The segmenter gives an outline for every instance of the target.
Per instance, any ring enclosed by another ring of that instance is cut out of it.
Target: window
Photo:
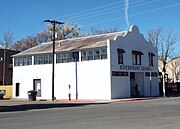
[[[128,72],[124,72],[116,71],[112,71],[112,76],[128,76]]]
[[[79,52],[75,52],[71,53],[73,54],[73,60],[75,61],[79,61]]]
[[[70,62],[79,61],[79,52],[71,52],[67,53],[62,53],[56,54],[56,63],[65,63]]]
[[[93,60],[93,51],[87,51],[87,60]]]
[[[65,53],[63,54],[62,55],[62,63],[66,63],[68,59],[67,58],[67,54]]]
[[[107,59],[107,49],[105,48],[101,48],[97,49],[97,48],[93,50],[82,51],[81,54],[81,59],[82,61],[95,60],[103,59]]]
[[[100,59],[100,50],[95,50],[94,53],[94,59],[96,60]]]
[[[154,72],[152,72],[151,75],[153,77],[157,77],[158,75],[158,73]],[[150,72],[146,72],[145,75],[146,76],[150,77],[148,76],[150,76]]]
[[[153,64],[153,57],[156,55],[152,53],[148,53],[149,57],[149,66],[153,66],[154,62]]]
[[[143,55],[143,53],[139,51],[134,51],[133,49],[132,53],[133,65],[141,65],[141,55]]]
[[[126,52],[122,49],[117,49],[118,55],[118,64],[123,64],[124,63],[123,60],[123,53],[124,53]]]
[[[86,55],[86,51],[82,51],[84,52],[81,52],[81,59],[82,61],[87,60],[86,57],[87,53]]]
[[[56,63],[61,63],[62,61],[61,54],[56,54]]]
[[[32,56],[28,56],[26,57],[15,57],[14,60],[14,66],[21,66],[32,65]]]
[[[48,55],[45,55],[44,58],[44,64],[48,64],[50,60],[51,63],[51,61]]]
[[[107,49],[102,49],[101,52],[101,59],[107,59]]]
[[[52,55],[48,54],[46,55],[35,55],[34,58],[34,63],[35,65],[42,64],[51,64],[52,62]]]

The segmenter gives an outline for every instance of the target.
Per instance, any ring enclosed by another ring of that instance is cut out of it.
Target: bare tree
[[[166,31],[162,28],[164,27],[160,27],[156,29],[154,29],[149,31],[147,35],[147,40],[151,42],[156,46],[158,50],[159,60],[160,61],[162,65],[161,65],[162,67],[161,68],[162,72],[166,73],[166,71],[167,61],[173,58],[175,54],[174,47],[174,46],[177,42],[179,38],[177,34],[173,34],[173,31]]]
[[[106,34],[109,33],[119,32],[120,30],[118,24],[117,26],[107,29],[97,29],[94,27],[91,28],[91,31],[92,35]]]
[[[31,36],[27,36],[27,37],[20,40],[16,42],[12,45],[12,49],[16,50],[17,51],[21,51],[25,50],[29,48],[31,48],[37,45],[37,37],[32,35]]]
[[[44,32],[37,33],[36,37],[37,39],[37,44],[44,43],[42,42],[47,42],[51,41],[51,35],[49,31],[47,30],[42,31]]]
[[[69,21],[68,23],[66,23],[60,26],[57,25],[55,29],[57,37],[56,35],[56,39],[58,40],[67,39],[68,38],[79,37],[80,35],[79,34],[80,26],[75,24],[76,25],[72,25]],[[50,25],[52,24],[48,25],[48,30],[51,34],[52,32],[52,25]]]
[[[8,33],[3,33],[2,36],[2,40],[0,42],[0,47],[7,49],[10,49],[12,44],[13,44],[13,33],[7,32]]]
[[[52,25],[48,25],[47,28],[48,29],[36,34],[35,36],[31,35],[16,42],[15,43],[12,47],[14,50],[20,51],[23,51],[30,48],[35,46],[44,42],[48,42],[51,41],[52,37]],[[79,37],[79,33],[80,27],[77,25],[71,25],[71,23],[69,22],[62,26],[56,26],[56,31],[57,35],[56,40],[60,40],[68,38]]]

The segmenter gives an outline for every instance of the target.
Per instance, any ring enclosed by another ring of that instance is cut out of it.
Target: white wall
[[[110,99],[110,84],[109,72],[108,66],[106,58],[105,60],[95,60],[89,61],[77,62],[77,77],[78,83],[77,81],[78,87],[78,99]],[[70,91],[72,98],[72,99],[76,99],[76,74],[75,69],[76,67],[75,62],[71,62],[73,63],[65,63],[57,64],[56,66],[55,85],[56,83],[55,91],[55,95],[57,98],[58,99],[67,99],[68,97],[69,90],[68,86],[70,83],[71,87]]]
[[[52,77],[52,66],[51,64],[47,64],[45,65],[38,65],[20,66],[14,67],[13,72],[13,95],[15,98],[15,87],[16,83],[20,83],[20,94],[19,98],[28,98],[28,94],[26,93],[30,90],[33,90],[33,79],[41,79],[41,85],[42,95],[43,97],[41,98],[50,98],[51,96],[50,92],[51,93],[52,93],[50,88],[49,87],[53,84],[51,83]]]
[[[116,77],[112,77],[112,82],[111,97],[112,99],[121,98],[129,98],[130,96],[130,82],[129,77],[117,76]]]
[[[108,59],[103,59],[105,60],[97,60],[78,62],[77,63],[78,96],[78,99],[110,99],[110,71],[110,67]],[[52,64],[45,64],[43,65],[38,65],[22,66],[14,67],[13,89],[16,89],[15,88],[16,83],[20,83],[20,94],[19,98],[28,98],[27,91],[32,90],[33,90],[33,79],[41,79],[41,85],[42,95],[41,99],[51,99],[52,95]],[[59,63],[55,65],[55,97],[58,99],[68,99],[69,88],[68,86],[70,83],[71,87],[70,92],[72,96],[72,99],[76,99],[76,77],[75,62],[70,62],[72,63]],[[13,95],[15,98],[15,90],[13,91]]]

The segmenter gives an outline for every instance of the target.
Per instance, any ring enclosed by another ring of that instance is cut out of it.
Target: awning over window
[[[132,50],[132,53],[135,54],[143,55],[144,54],[140,51],[138,51]]]
[[[150,57],[151,54],[151,56],[155,56],[155,54],[151,52],[148,53]]]
[[[117,49],[118,53],[124,53],[126,52],[122,49]]]

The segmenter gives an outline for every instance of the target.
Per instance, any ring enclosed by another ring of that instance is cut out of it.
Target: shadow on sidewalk
[[[39,109],[45,109],[60,108],[66,108],[75,107],[79,107],[89,105],[96,105],[101,103],[66,103],[68,104],[62,103],[54,103],[52,104],[24,104],[18,105],[4,106],[0,106],[0,112],[12,112],[21,111],[25,111]],[[105,104],[107,103],[102,103]]]

